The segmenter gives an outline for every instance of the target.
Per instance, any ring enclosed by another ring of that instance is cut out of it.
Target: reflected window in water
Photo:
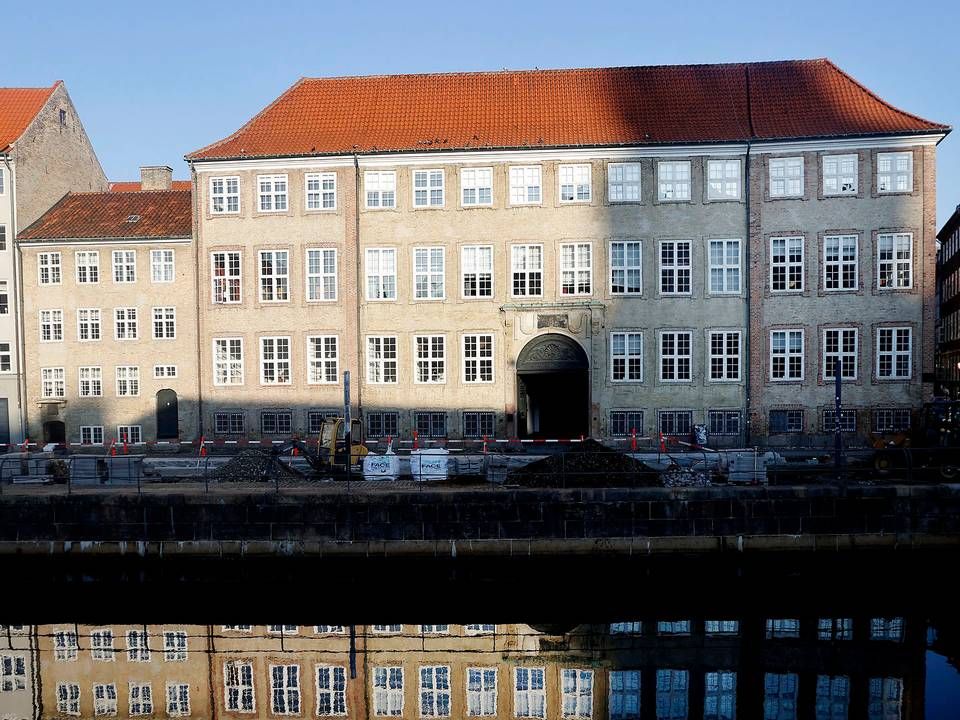
[[[163,633],[164,641],[164,662],[184,662],[187,658],[187,651],[188,643],[186,631],[167,631]]]
[[[344,626],[324,625],[316,625],[314,628],[314,634],[345,634]]]
[[[420,666],[420,717],[448,717],[450,713],[451,696],[450,689],[450,666]]]
[[[386,634],[396,634],[402,632],[403,625],[398,624],[393,625],[373,625],[373,630],[375,633]]]
[[[73,661],[77,660],[78,652],[77,633],[73,630],[58,630],[54,632],[55,655],[55,660],[62,662]]]
[[[339,716],[347,714],[346,699],[346,672],[344,666],[318,666],[316,687],[317,691],[317,715],[322,717],[329,716]]]
[[[224,631],[232,632],[236,632],[249,633],[252,629],[252,625],[223,625],[222,627]]]
[[[704,720],[732,720],[735,716],[736,682],[736,673],[731,671],[718,671],[705,673]]]
[[[688,688],[689,680],[688,671],[675,669],[658,669],[656,678],[656,714],[657,720],[685,720],[688,716]]]
[[[705,620],[705,633],[711,635],[735,635],[739,633],[739,621],[733,620]]]
[[[679,635],[690,634],[691,630],[691,624],[689,620],[683,620],[679,621],[659,621],[657,624],[657,633],[663,635]]]
[[[70,715],[80,715],[80,710],[79,700],[80,696],[80,689],[79,684],[73,683],[58,683],[57,688],[57,709],[59,713]]]
[[[298,664],[290,664],[286,665],[270,665],[272,708],[273,714],[282,715],[295,715],[300,713],[300,668]]]
[[[420,633],[425,634],[447,634],[449,631],[449,625],[419,625]]]
[[[593,692],[593,671],[582,669],[574,669],[564,668],[562,672],[562,708],[564,717],[579,718],[592,718]]]
[[[150,683],[130,683],[129,688],[129,714],[132,716],[144,716],[153,714],[152,691],[152,687]]]
[[[91,632],[91,653],[93,660],[98,661],[112,662],[115,658],[114,647],[114,638],[112,629],[98,629]]]
[[[903,682],[901,678],[885,677],[887,678],[870,678],[869,685],[868,720],[900,720],[902,703]]]
[[[0,692],[10,692],[25,689],[26,667],[25,658],[21,656],[7,655],[0,655]]]
[[[851,618],[820,618],[818,622],[818,639],[823,640],[851,640],[853,637],[853,622]]]
[[[637,670],[626,670],[622,671],[612,670],[609,674],[610,697],[609,702],[609,720],[637,720],[640,716],[640,701],[641,673]]]
[[[403,668],[398,666],[389,667],[374,667],[374,714],[378,716],[398,716],[403,714]]]
[[[816,689],[816,720],[847,720],[848,716],[850,684],[849,678],[845,676],[838,676],[818,675]]]
[[[126,639],[127,643],[127,660],[130,662],[150,662],[149,637],[146,631],[129,630],[127,633]]]
[[[497,668],[467,668],[467,715],[472,716],[496,716],[497,690]]]
[[[167,715],[173,717],[184,717],[190,715],[189,685],[182,683],[168,683],[166,687],[167,705]]]
[[[94,706],[94,712],[96,716],[112,715],[116,715],[118,710],[117,701],[117,688],[114,682],[109,684],[96,684],[93,686]]]
[[[871,639],[884,641],[901,642],[903,639],[903,619],[899,617],[893,618],[875,618],[871,619]]]
[[[251,662],[247,661],[235,660],[237,661],[227,661],[224,665],[224,683],[225,703],[228,711],[244,713],[254,713],[255,703],[253,680],[253,667]]]
[[[766,624],[766,639],[785,638],[799,638],[799,633],[800,623],[799,619],[787,618],[783,619],[767,619]]]
[[[465,626],[466,634],[470,635],[495,633],[496,625],[492,624],[469,624]]]
[[[797,695],[798,675],[791,673],[781,674],[773,673],[766,673],[764,677],[764,720],[797,720]]]
[[[526,717],[541,718],[545,717],[545,707],[546,701],[544,680],[545,670],[542,666],[535,668],[515,668],[515,693],[514,700],[516,717]]]
[[[642,634],[642,622],[622,622],[620,623],[614,623],[610,624],[609,629],[610,634]]]
[[[296,635],[299,629],[297,625],[267,625],[267,632],[271,634]]]

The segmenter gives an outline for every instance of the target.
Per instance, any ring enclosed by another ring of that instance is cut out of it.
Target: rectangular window
[[[516,667],[515,672],[514,715],[519,718],[529,717],[534,718],[544,718],[546,701],[545,690],[545,669],[541,667],[533,668]]]
[[[134,283],[136,280],[136,251],[128,250],[112,251],[113,273],[113,279],[115,283]]]
[[[769,163],[769,197],[799,197],[804,195],[804,157],[792,157],[790,158],[770,158]]]
[[[731,671],[705,672],[704,713],[704,720],[732,720],[736,715],[735,711],[736,697],[736,673]]]
[[[856,432],[857,418],[855,410],[849,409],[840,409],[840,428],[841,432],[848,433]],[[822,421],[822,430],[826,433],[834,433],[836,429],[836,409],[828,409],[822,411],[821,417]]]
[[[849,155],[826,155],[822,157],[823,195],[856,195],[858,191],[858,155],[853,154]]]
[[[79,308],[77,311],[77,319],[78,341],[85,342],[99,341],[101,338],[101,311],[97,308]]]
[[[691,622],[688,620],[673,620],[671,621],[658,621],[657,626],[657,635],[689,635],[691,632]]]
[[[183,631],[166,631],[163,633],[164,643],[164,662],[185,662],[187,658],[188,644],[187,633]]]
[[[445,268],[444,247],[431,247],[429,248],[413,248],[415,298],[429,300],[445,298]]]
[[[161,250],[151,250],[151,278],[153,283],[169,283],[174,281],[175,277],[174,250],[159,249]]]
[[[213,342],[214,378],[214,385],[242,385],[244,381],[243,364],[243,338],[215,338]]]
[[[641,690],[641,672],[637,670],[610,670],[609,675],[609,720],[637,720],[640,716]]]
[[[397,383],[397,338],[393,336],[367,336],[367,383]]]
[[[138,425],[124,426],[118,426],[117,437],[118,443],[137,444],[142,443],[142,427]]]
[[[336,173],[307,173],[305,177],[306,191],[306,210],[336,210]]]
[[[493,367],[493,335],[489,334],[463,335],[463,377],[465,383],[492,383],[494,378]]]
[[[445,336],[439,335],[437,336],[415,336],[415,383],[445,383]]]
[[[365,414],[367,422],[367,438],[374,438],[397,437],[399,432],[399,414],[396,412],[369,412]]]
[[[639,332],[611,332],[610,336],[611,368],[611,381],[616,382],[643,382],[643,335]]]
[[[886,408],[882,409],[877,409],[872,411],[872,423],[873,431],[879,433],[888,433],[905,431],[910,429],[911,425],[911,410],[903,408]]]
[[[306,250],[307,260],[306,266],[307,292],[307,301],[337,301],[337,250],[332,249],[310,249]]]
[[[57,684],[57,711],[62,714],[80,716],[80,686],[76,683],[64,683],[62,682]]]
[[[126,635],[127,649],[127,660],[130,662],[150,662],[149,636],[145,630],[129,630]]]
[[[815,700],[817,712],[816,720],[847,720],[849,707],[850,683],[849,678],[845,676],[838,676],[818,675],[816,683],[816,695]],[[882,717],[881,714],[874,717]]]
[[[177,365],[154,365],[154,379],[175,378],[178,376]]]
[[[344,666],[316,666],[316,693],[317,703],[316,714],[321,717],[338,716],[347,716],[346,695],[346,674]]]
[[[542,296],[543,292],[542,282],[543,266],[543,249],[541,245],[513,245],[511,248],[512,296],[517,297],[531,296],[536,297]]]
[[[631,202],[641,202],[641,163],[609,163],[608,168],[608,199],[610,203]]]
[[[770,261],[770,270],[771,292],[798,292],[803,290],[804,284],[803,276],[804,254],[804,237],[775,237],[770,239],[771,256]]]
[[[300,711],[300,666],[296,664],[270,666],[272,706],[272,713],[276,715],[298,715]]]
[[[63,310],[41,310],[39,314],[40,318],[40,342],[59,342],[63,340]]]
[[[216,252],[211,254],[212,274],[212,300],[214,304],[236,304],[241,302],[241,252]]]
[[[710,332],[710,379],[717,381],[736,381],[740,379],[740,332],[735,331],[731,332]]]
[[[770,433],[782,434],[783,433],[802,433],[804,430],[804,423],[803,410],[792,409],[794,410],[771,410],[769,414],[769,429]]]
[[[658,186],[658,197],[661,202],[682,201],[689,201],[691,197],[691,161],[657,162]]]
[[[219,214],[238,213],[240,204],[239,185],[239,177],[213,177],[210,181],[210,214]]]
[[[822,375],[825,383],[836,376],[835,364],[838,360],[841,365],[841,379],[855,380],[857,376],[858,336],[857,329],[845,329],[823,329],[823,360]]]
[[[582,718],[592,718],[593,696],[593,670],[562,668],[561,673],[561,702],[563,717]]]
[[[691,241],[660,241],[660,272],[661,286],[660,290],[662,295],[687,295],[691,293]]]
[[[224,663],[224,689],[226,710],[230,712],[247,713],[253,713],[255,709],[255,701],[253,677],[253,663],[248,661],[231,660]]]
[[[61,254],[58,252],[38,253],[38,280],[40,285],[53,284],[57,285],[61,284]]]
[[[571,243],[560,245],[560,267],[561,295],[592,295],[592,243]]]
[[[705,633],[709,635],[735,635],[739,633],[739,621],[733,620],[705,620]]]
[[[837,291],[846,290],[856,290],[858,286],[858,235],[846,235],[842,236],[824,236],[824,289]]]
[[[115,660],[114,651],[114,637],[111,629],[97,629],[91,631],[90,638],[91,658],[96,661],[111,662]]]
[[[791,381],[803,379],[804,331],[800,330],[781,330],[771,331],[770,365],[770,380],[775,381]]]
[[[462,246],[461,251],[461,285],[464,298],[493,297],[493,246]]]
[[[138,336],[138,329],[137,308],[115,308],[114,312],[115,318],[115,340],[135,340]]]
[[[262,337],[260,342],[261,348],[261,384],[290,384],[291,378],[290,337]]]
[[[344,626],[342,625],[337,626],[331,625],[314,625],[314,634],[344,634]]]
[[[59,399],[65,397],[65,373],[64,368],[41,368],[41,374],[42,390],[41,397],[45,399]]]
[[[0,372],[12,372],[12,351],[10,343],[0,343]]]
[[[215,426],[215,432],[219,435],[238,435],[244,433],[245,427],[244,416],[242,412],[218,412],[214,414]]]
[[[523,167],[519,166],[509,168],[510,188],[510,205],[517,205],[540,204],[542,199],[541,176],[541,166],[529,166]]]
[[[167,703],[167,715],[173,717],[190,715],[189,685],[184,683],[167,683],[166,687]]]
[[[878,234],[878,278],[877,287],[883,289],[908,289],[912,287],[912,251],[913,235],[909,233]]]
[[[100,367],[80,367],[78,371],[79,373],[79,397],[97,397],[102,396],[102,371]]]
[[[913,192],[913,152],[900,152],[898,153],[877,153],[877,193]]]
[[[610,243],[610,293],[616,295],[638,295],[642,293],[642,241],[615,241]]]
[[[174,307],[166,307],[156,308],[152,308],[153,316],[153,339],[175,339],[176,335],[176,311]]]
[[[367,300],[397,300],[396,250],[392,248],[384,249],[367,249],[365,253],[366,269]]]
[[[54,633],[55,659],[59,662],[65,662],[77,660],[78,655],[78,650],[77,633],[73,630],[59,630]]]
[[[374,667],[373,687],[374,686],[373,700],[375,716],[399,716],[403,714],[404,698],[403,668],[398,666],[392,667]]]
[[[140,381],[139,370],[138,366],[121,366],[116,368],[116,393],[118,397],[128,397],[139,396]]]
[[[308,376],[307,380],[309,384],[337,383],[339,379],[338,352],[338,336],[307,336],[307,364]]]
[[[912,375],[912,329],[908,327],[894,328],[884,328],[877,329],[877,351],[876,362],[877,374],[878,378],[903,379],[909,379]]]
[[[80,426],[81,444],[86,445],[103,445],[103,426]]]
[[[115,716],[117,713],[117,690],[115,682],[108,684],[94,684],[93,688],[94,704],[94,712],[95,716]]]
[[[739,239],[732,239],[728,240],[709,240],[710,272],[710,294],[732,294],[739,293],[741,289],[741,256]]]
[[[99,251],[77,251],[75,254],[76,276],[76,282],[79,284],[95,284],[99,282]]]
[[[287,174],[281,175],[265,175],[257,177],[258,189],[258,208],[260,212],[281,212],[287,210],[288,202]]]
[[[592,200],[591,181],[591,166],[587,164],[578,164],[576,165],[560,165],[558,169],[559,189],[560,203],[588,203]]]
[[[495,437],[495,412],[483,412],[465,411],[463,414],[463,433],[464,437],[473,438],[491,438]]]
[[[9,692],[13,692],[26,689],[26,665],[24,656],[4,655],[0,655],[0,693]]]
[[[289,270],[288,251],[284,250],[259,251],[260,283],[260,302],[284,302],[289,300]]]
[[[419,694],[420,698],[420,717],[449,717],[451,700],[450,685],[450,666],[421,666],[419,670],[420,682]]]
[[[626,437],[631,435],[635,432],[642,435],[644,431],[644,416],[643,411],[610,411],[609,434],[613,437]]]
[[[420,437],[433,438],[442,438],[447,436],[447,418],[445,412],[415,412],[414,417],[416,431]]]
[[[366,208],[370,209],[385,208],[394,208],[396,204],[396,171],[369,171],[364,173],[364,181],[366,196]]]
[[[657,720],[685,720],[688,716],[688,698],[689,674],[688,670],[670,669],[656,669],[656,693],[655,697],[657,712]]]
[[[710,435],[740,435],[740,411],[718,410],[711,410],[708,414],[708,427]]]
[[[0,281],[0,315],[5,315],[9,314],[9,296],[8,281]]]
[[[684,436],[689,435],[692,429],[692,411],[660,411],[658,416],[659,422],[659,432],[668,435],[675,435]]]
[[[497,712],[497,668],[483,668],[469,667],[467,671],[466,691],[467,697],[467,716],[474,717],[495,716]]]
[[[611,623],[609,626],[609,632],[611,635],[626,634],[638,635],[642,633],[642,622],[638,621],[634,621],[630,622]]]
[[[870,622],[870,639],[874,641],[886,641],[901,642],[903,639],[903,618],[899,617],[891,618],[872,618]]]
[[[413,170],[413,204],[415,208],[426,207],[444,207],[444,173],[442,169],[432,169],[428,170]]]
[[[740,198],[741,161],[737,159],[728,159],[726,160],[708,160],[707,165],[707,195],[709,200],[736,200]]]
[[[692,347],[692,332],[662,332],[660,338],[660,381],[691,381]]]
[[[461,176],[462,205],[466,207],[477,206],[492,206],[492,168],[462,168]]]
[[[269,435],[289,435],[292,431],[292,413],[289,411],[263,411],[260,418],[261,422],[261,433]]]

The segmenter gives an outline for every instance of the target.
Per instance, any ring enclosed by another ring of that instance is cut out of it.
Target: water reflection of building
[[[36,662],[37,658],[33,626],[25,625],[0,625],[0,720],[24,720],[34,717],[37,687],[36,678]]]
[[[24,636],[26,665],[37,668],[38,697],[22,689],[0,695],[0,718],[56,718],[67,716],[233,718],[278,716],[557,718],[649,719],[761,717],[776,720],[791,718],[919,718],[923,716],[925,626],[921,618],[854,617],[642,619],[610,625],[581,625],[563,634],[545,635],[525,625],[228,626],[45,625]],[[7,698],[17,695],[16,711]]]

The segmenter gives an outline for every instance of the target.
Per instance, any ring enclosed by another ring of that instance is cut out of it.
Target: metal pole
[[[841,361],[839,357],[835,361],[834,369],[835,381],[835,428],[834,432],[835,438],[835,468],[838,481],[845,485],[846,477],[841,477],[842,467],[842,439],[841,416],[842,391],[841,374]]]
[[[350,370],[345,370],[343,374],[344,380],[344,415],[345,431],[346,473],[347,489],[348,495],[350,490],[352,454],[351,410],[350,405]],[[334,438],[334,451],[335,453],[336,440]]]

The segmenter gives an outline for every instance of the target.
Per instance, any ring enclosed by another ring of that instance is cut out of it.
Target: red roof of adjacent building
[[[113,192],[141,192],[141,181],[115,181],[109,183],[109,190]],[[172,190],[192,190],[192,181],[188,180],[172,180]]]
[[[302,79],[231,136],[186,156],[192,160],[385,152],[508,148],[576,147],[727,142],[946,132],[951,128],[902,111],[879,98],[826,59],[758,63],[489,72]]]
[[[0,88],[0,152],[4,151],[21,136],[57,87],[63,83],[58,80],[53,86],[46,88]]]
[[[19,240],[80,239],[99,239],[128,238],[132,239],[190,237],[192,232],[191,192],[182,190],[123,192],[85,192],[69,193],[34,223],[18,234]]]

